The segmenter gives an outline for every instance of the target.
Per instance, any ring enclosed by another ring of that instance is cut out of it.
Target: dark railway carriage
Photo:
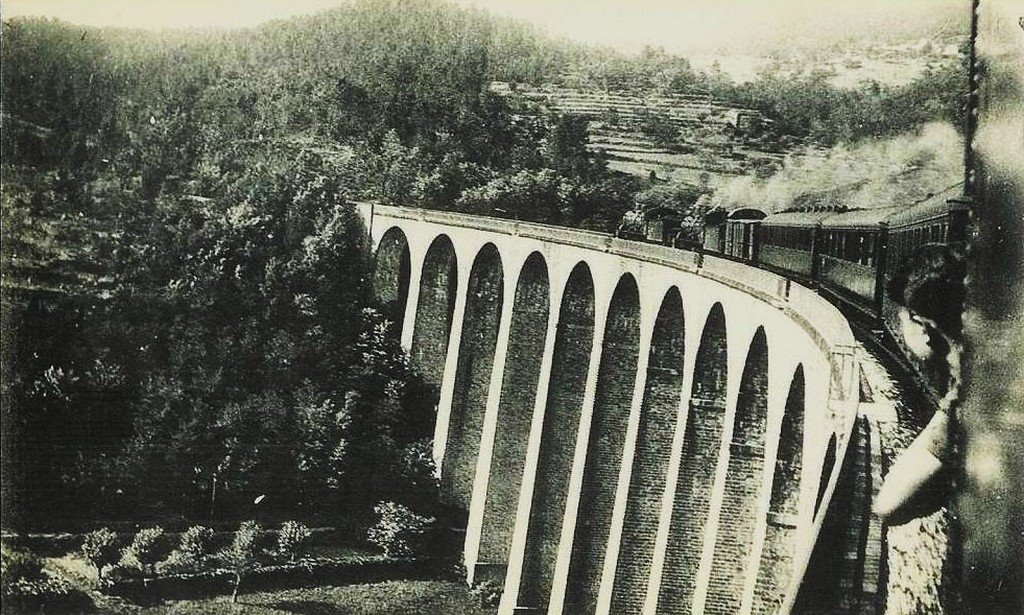
[[[897,308],[884,293],[884,286],[911,254],[920,246],[927,243],[941,243],[946,244],[965,241],[969,210],[967,202],[956,198],[948,198],[941,193],[909,208],[900,208],[884,219],[885,247],[884,260],[880,266],[879,282],[883,287],[879,296],[879,313],[886,325],[894,331],[897,326],[896,314]],[[959,186],[945,192],[959,193]]]
[[[724,253],[730,256],[757,262],[757,246],[756,237],[758,228],[762,220],[766,217],[766,213],[757,209],[746,208],[731,211],[726,218],[724,229]]]
[[[964,240],[968,210],[966,202],[955,199],[948,199],[941,193],[909,208],[899,208],[884,220],[888,235],[887,244],[887,261],[885,265],[885,273],[887,277],[893,274],[901,262],[919,246],[925,243],[950,243]],[[949,192],[960,189],[956,188],[946,191]]]
[[[705,251],[725,253],[725,243],[726,225],[728,214],[724,209],[716,208],[709,212],[704,219],[704,224],[703,247]]]
[[[821,289],[873,316],[890,322],[893,310],[885,295],[886,284],[898,268],[917,247],[926,243],[947,243],[963,240],[967,221],[967,205],[958,200],[947,198],[959,189],[953,187],[917,203],[870,209],[845,210],[837,206],[800,211],[785,211],[758,218],[751,209],[737,210],[728,215],[723,211],[712,212],[706,219],[704,249],[759,264],[784,274],[816,282]]]
[[[876,312],[879,308],[882,279],[878,272],[884,258],[885,232],[884,221],[896,212],[907,208],[892,207],[888,208],[852,210],[835,214],[823,219],[817,232],[816,268],[817,278],[823,285],[837,289]]]
[[[834,211],[786,211],[769,215],[761,221],[757,237],[758,262],[770,268],[796,274],[805,278],[816,278],[816,265],[814,257],[814,243],[821,220],[833,215]]]

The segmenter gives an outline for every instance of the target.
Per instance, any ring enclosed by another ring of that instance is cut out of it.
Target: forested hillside
[[[402,494],[427,499],[433,398],[407,366],[385,316],[371,304],[365,234],[351,202],[361,199],[513,217],[610,231],[634,203],[697,192],[653,187],[644,180],[609,170],[601,154],[588,149],[588,119],[517,104],[490,91],[491,81],[544,83],[683,94],[698,89],[773,117],[776,135],[818,139],[823,143],[889,134],[955,114],[958,102],[948,86],[956,71],[902,88],[840,94],[815,77],[791,82],[771,75],[742,87],[692,70],[685,59],[652,52],[636,58],[547,39],[526,26],[429,0],[367,0],[327,12],[240,31],[134,31],[80,27],[52,20],[22,19],[4,22],[2,42],[4,494],[5,522],[46,526],[70,517],[136,517],[152,511],[189,518],[240,515],[257,494],[281,510],[366,509],[375,501]]]

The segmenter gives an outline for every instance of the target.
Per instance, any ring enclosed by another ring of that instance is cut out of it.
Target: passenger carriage
[[[867,209],[848,209],[836,204],[762,215],[757,210],[740,209],[729,212],[718,210],[709,214],[705,222],[704,249],[765,267],[804,281],[876,318],[884,318],[891,310],[885,295],[885,286],[900,265],[919,246],[926,243],[947,243],[963,240],[967,222],[967,204],[951,196],[958,193],[958,185],[913,204]]]

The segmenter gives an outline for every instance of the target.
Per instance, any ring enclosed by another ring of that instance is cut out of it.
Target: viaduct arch
[[[415,365],[440,390],[434,448],[445,498],[468,512],[464,558],[470,582],[491,578],[504,586],[499,613],[767,613],[792,607],[834,489],[857,422],[860,376],[853,335],[839,311],[811,291],[774,274],[712,256],[626,241],[595,233],[465,215],[367,204],[362,206],[375,250],[374,292],[401,326],[402,341]]]

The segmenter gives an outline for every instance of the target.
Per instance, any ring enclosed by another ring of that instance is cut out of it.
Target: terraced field
[[[667,95],[585,91],[553,86],[538,87],[492,83],[492,91],[516,99],[538,110],[582,115],[590,119],[589,132],[589,149],[607,154],[610,168],[643,177],[655,176],[662,180],[718,185],[732,177],[756,173],[771,172],[779,167],[788,150],[784,147],[766,145],[761,135],[771,122],[758,111],[719,103],[706,94]],[[675,137],[656,139],[650,133],[652,124],[660,124],[663,131],[675,133]]]

